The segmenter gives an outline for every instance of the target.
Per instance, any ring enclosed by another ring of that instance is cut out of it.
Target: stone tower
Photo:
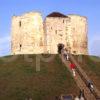
[[[46,18],[44,22],[45,30],[46,41],[47,49],[47,53],[53,54],[57,54],[57,45],[60,43],[64,44],[67,49],[68,50],[69,50],[71,54],[88,54],[87,35],[87,21],[86,17],[75,15],[67,15],[67,16],[62,14],[58,12],[54,12],[50,14],[46,17]]]
[[[41,14],[37,12],[29,12],[31,13],[27,13],[20,16],[13,16],[12,21],[12,40],[11,44],[12,54],[37,54],[42,53],[45,51],[43,50],[44,46],[43,48],[44,42],[44,37],[43,26],[43,22]]]
[[[12,54],[39,54],[43,53],[56,54],[58,53],[58,50],[57,45],[60,43],[64,44],[66,49],[72,54],[83,54],[87,55],[88,54],[88,50],[87,27],[87,18],[82,16],[76,15],[67,15],[67,16],[58,12],[54,12],[50,14],[45,18],[44,23],[41,14],[37,12],[29,12],[31,13],[26,13],[20,16],[13,16],[12,21],[12,40],[11,44]]]
[[[68,35],[68,40],[70,44],[69,43],[70,47],[70,52],[73,54],[83,54],[87,55],[88,53],[88,45],[87,41],[88,43],[87,32],[87,18],[83,16],[75,15],[66,15],[71,18],[70,19],[68,27],[69,30],[68,31],[69,37]]]
[[[67,39],[66,41],[68,33],[67,32],[67,27],[69,23],[69,17],[60,13],[56,12],[52,12],[54,13],[49,14],[46,18],[44,22],[45,28],[46,41],[47,39],[46,43],[47,47],[47,53],[53,54],[57,54],[58,53],[57,46],[59,43],[64,43],[62,44],[66,45]]]

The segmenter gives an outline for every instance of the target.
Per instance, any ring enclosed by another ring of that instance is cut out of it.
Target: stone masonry
[[[44,39],[43,25],[43,21],[40,13],[34,12],[29,12],[31,13],[27,13],[21,16],[13,16],[12,21],[12,42],[11,44],[12,54],[37,54],[43,53],[44,49],[43,51]]]
[[[76,15],[67,15],[67,16],[57,12],[54,12],[50,14],[45,18],[44,23],[41,14],[38,12],[30,12],[19,16],[13,16],[12,21],[12,40],[11,44],[12,54],[39,54],[43,53],[48,54],[57,54],[57,45],[60,43],[64,44],[67,49],[73,54],[88,54],[88,50],[87,27],[87,18],[82,16]]]
[[[66,30],[69,20],[70,19],[66,16],[58,14],[60,15],[55,14],[57,15],[54,17],[55,13],[54,15],[52,14],[51,14],[47,16],[45,22],[44,21],[45,25],[44,23],[45,27],[45,30],[47,31],[45,31],[47,43],[46,47],[47,45],[47,52],[50,53],[54,54],[57,53],[57,45],[60,43],[64,44],[66,47],[66,44],[67,40],[66,42],[67,35],[68,35]]]
[[[70,52],[74,54],[88,54],[88,45],[87,41],[88,43],[87,32],[87,18],[83,16],[75,15],[68,15],[69,18],[70,16],[69,27],[68,25],[69,33],[68,31],[69,37],[68,35],[69,40],[68,40],[70,43]]]

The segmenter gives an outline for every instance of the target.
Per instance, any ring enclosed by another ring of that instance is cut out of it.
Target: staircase
[[[89,88],[87,86],[87,80],[90,80],[88,76],[86,74],[81,67],[76,61],[72,55],[70,55],[70,58],[73,63],[77,66],[76,71],[76,77],[73,77],[78,87],[82,90],[84,90],[84,94],[86,98],[86,100],[96,100],[96,97],[100,97],[100,93],[98,89],[97,89],[95,85],[94,87],[94,92],[91,92]],[[70,66],[70,61],[66,61],[62,55],[59,55],[62,61],[71,73],[72,75],[72,71],[69,66]]]

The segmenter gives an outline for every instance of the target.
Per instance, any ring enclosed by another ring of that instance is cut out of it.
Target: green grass
[[[18,55],[16,59],[10,62],[5,62],[4,59],[0,58],[0,100],[26,100],[24,99],[30,97],[34,100],[55,100],[55,96],[62,94],[77,94],[79,90],[70,73],[66,67],[63,64],[60,59],[58,55],[55,55],[55,58],[49,62],[45,62],[41,61],[40,63],[41,67],[40,66],[40,71],[37,72],[36,69],[36,55],[29,55],[29,58],[32,58],[32,62],[29,62],[25,61],[24,56],[25,55]],[[13,56],[6,56],[8,57],[3,57],[9,59]],[[50,56],[51,55],[44,55],[46,58]]]

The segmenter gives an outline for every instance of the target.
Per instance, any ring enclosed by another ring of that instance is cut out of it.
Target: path
[[[85,72],[82,70],[78,64],[74,59],[74,57],[73,59],[71,55],[71,60],[76,63],[74,64],[76,65],[78,70],[76,72],[76,77],[73,77],[76,83],[81,90],[84,89],[84,94],[86,98],[86,100],[96,100],[95,95],[91,93],[91,92],[88,87],[87,87],[85,82],[82,77],[79,73],[80,70],[82,74],[83,73],[85,75],[86,79],[89,79]],[[71,73],[72,73],[72,72],[69,66],[70,65],[70,61],[65,61],[65,60],[60,54],[60,59],[61,57],[62,61],[66,66]],[[78,65],[78,66],[77,67],[77,65]],[[98,91],[98,90],[97,89],[97,91]]]

